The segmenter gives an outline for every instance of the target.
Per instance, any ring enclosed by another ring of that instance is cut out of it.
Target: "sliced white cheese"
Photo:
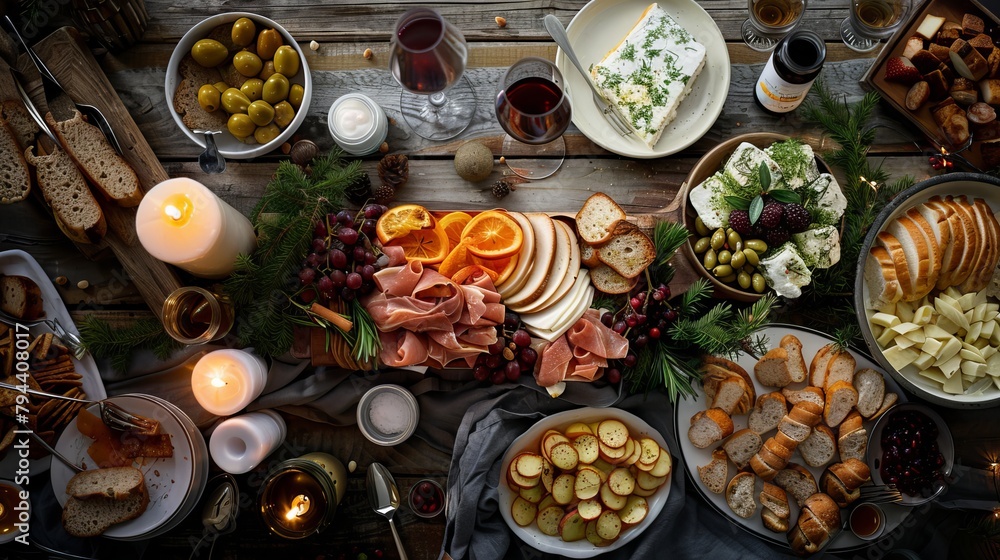
[[[931,354],[927,353],[926,351],[922,351],[916,360],[914,360],[912,364],[920,370],[923,370],[931,367],[936,358]]]
[[[962,344],[960,340],[956,338],[951,338],[944,342],[944,345],[938,354],[938,358],[934,365],[939,366],[946,361],[958,355],[962,348]]]
[[[976,363],[980,363],[985,364],[986,362],[982,356],[978,349],[971,350],[964,347],[959,353],[959,357],[963,360],[967,362]]]
[[[890,364],[898,371],[909,365],[919,357],[919,352],[911,348],[902,348],[895,346],[884,350],[883,355]]]
[[[987,365],[984,363],[966,361],[961,363],[961,370],[963,375],[967,375],[975,377],[984,377],[986,374]]]
[[[962,377],[959,375],[954,375],[947,379],[943,385],[943,389],[946,393],[953,394],[962,394],[964,391],[964,387]]]
[[[901,322],[913,322],[915,315],[915,310],[913,306],[910,302],[898,302],[896,309],[896,313]]]
[[[942,363],[937,365],[942,372],[946,377],[951,378],[958,370],[959,372],[962,362],[960,355],[956,355]]]
[[[531,327],[526,324],[526,329],[532,334],[547,341],[551,342],[563,335],[586,311],[590,306],[593,300],[595,290],[588,282],[585,292],[584,298],[579,301],[578,306],[571,310],[566,319],[558,327],[550,329],[535,327]]]
[[[965,342],[972,343],[979,339],[981,335],[983,323],[979,322],[975,322],[970,325],[970,328],[966,334],[965,338]]]
[[[926,338],[921,348],[923,352],[932,355],[935,359],[940,356],[941,349],[944,345],[940,340],[933,338]]]
[[[902,322],[889,328],[899,334],[904,334],[909,333],[915,331],[922,330],[920,325],[910,322]]]
[[[938,368],[934,367],[930,367],[919,371],[920,375],[939,384],[943,384],[947,382],[947,378]]]
[[[926,337],[930,338],[943,339],[947,339],[952,337],[952,334],[940,327],[939,324],[929,324],[924,327],[924,332]]]
[[[904,348],[908,348],[913,346],[917,343],[903,335],[898,335],[892,339],[896,347]]]
[[[876,340],[880,347],[884,348],[888,347],[891,342],[893,342],[896,336],[900,336],[896,332],[892,330],[887,328],[881,334],[877,335],[877,340]]]
[[[928,325],[935,314],[935,309],[929,305],[922,305],[914,311],[913,322],[920,325]]]
[[[871,319],[872,324],[884,327],[890,327],[900,324],[900,319],[896,315],[878,312],[873,315]]]
[[[579,305],[581,300],[585,298],[587,292],[586,288],[590,285],[589,278],[589,269],[582,269],[566,296],[555,304],[540,312],[521,314],[521,320],[529,327],[535,327],[540,329],[551,330],[558,328]]]
[[[791,235],[792,240],[806,265],[810,267],[822,269],[828,268],[838,263],[840,259],[840,238],[838,230],[833,226],[824,226]]]

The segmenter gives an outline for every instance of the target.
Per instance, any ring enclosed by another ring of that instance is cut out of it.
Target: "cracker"
[[[71,364],[66,366],[54,367],[38,371],[31,371],[32,375],[38,380],[63,374],[71,373],[75,371],[75,367]]]
[[[39,336],[41,340],[34,350],[33,355],[39,359],[44,359],[47,357],[54,335],[51,333],[45,333]]]
[[[37,369],[39,370],[54,366],[72,364],[71,358],[68,356],[60,356],[58,357],[49,359],[32,361],[31,364],[32,369]]]
[[[58,399],[50,399],[43,404],[42,404],[38,410],[37,415],[39,424],[46,425],[48,420],[53,412],[61,405],[59,404],[66,402]]]

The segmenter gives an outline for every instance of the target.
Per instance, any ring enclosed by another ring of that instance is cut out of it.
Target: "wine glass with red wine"
[[[404,89],[400,99],[400,107],[404,119],[413,131],[421,137],[432,140],[446,140],[457,136],[470,124],[475,112],[475,93],[468,79],[463,78],[468,52],[464,35],[437,12],[428,8],[415,8],[406,12],[397,20],[390,46],[389,65],[391,74]]]
[[[536,179],[547,177],[555,173],[560,167],[565,157],[565,143],[561,136],[571,122],[571,105],[562,88],[563,80],[558,68],[550,61],[535,57],[526,57],[515,63],[505,74],[501,80],[496,101],[496,114],[500,124],[507,133],[503,143],[503,157],[513,172],[522,177]]]

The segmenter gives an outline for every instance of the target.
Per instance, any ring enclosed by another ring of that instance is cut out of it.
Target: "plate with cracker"
[[[43,323],[29,329],[0,323],[0,381],[21,386],[23,381],[16,376],[19,351],[26,352],[29,376],[26,381],[29,388],[85,399],[99,400],[107,396],[94,359],[88,354],[78,361]],[[0,303],[7,314],[27,320],[41,318],[56,319],[68,332],[79,334],[62,299],[45,272],[33,257],[22,250],[0,251]],[[27,426],[51,444],[55,444],[57,437],[79,410],[81,403],[54,399],[47,399],[29,395]],[[15,472],[18,458],[8,449],[14,442],[13,429],[20,429],[15,420],[17,393],[0,388],[0,472]],[[42,447],[33,441],[30,443],[33,474],[49,469],[49,457]]]

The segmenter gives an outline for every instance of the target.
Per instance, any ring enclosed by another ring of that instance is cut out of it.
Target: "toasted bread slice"
[[[782,347],[778,347],[770,350],[755,363],[754,370],[754,374],[758,382],[765,386],[774,387],[785,387],[794,381],[788,367],[788,355],[786,350]]]
[[[737,474],[728,484],[726,492],[726,497],[727,503],[732,511],[737,515],[745,519],[750,518],[756,510],[757,504],[755,497],[755,476],[751,473],[743,472]]]
[[[853,384],[858,393],[857,409],[862,416],[866,418],[872,417],[877,411],[881,405],[885,394],[885,381],[881,373],[875,370],[868,368],[863,368],[856,373]]]
[[[576,216],[576,227],[581,239],[586,243],[593,245],[599,245],[608,241],[611,237],[617,224],[627,218],[626,212],[610,197],[603,193],[595,193],[586,200]]]
[[[656,248],[649,236],[642,232],[635,224],[622,220],[617,223],[611,237],[603,244],[597,248],[597,255],[599,260],[613,269],[625,278],[636,278],[651,264],[656,260]]]
[[[60,228],[70,239],[78,243],[95,243],[103,237],[107,229],[106,221],[102,208],[91,192],[82,174],[66,152],[53,145],[53,151],[47,155],[35,157],[32,146],[25,150],[25,158],[35,168],[37,184],[45,200],[49,205]]]
[[[62,519],[63,526],[69,534],[78,537],[92,537],[100,535],[109,528],[117,524],[139,517],[147,508],[149,501],[148,493],[143,483],[141,492],[134,494],[123,500],[117,500],[104,497],[99,497],[85,500],[73,497],[68,499],[63,510]]]
[[[763,434],[777,428],[778,424],[787,412],[787,403],[785,398],[780,392],[773,392],[762,395],[758,398],[754,408],[750,413],[748,419],[748,427],[755,432],[759,434]]]
[[[125,467],[116,467],[87,470],[76,474],[67,482],[66,493],[73,497],[85,500],[98,497],[104,497],[119,500],[123,500],[134,494],[142,492],[142,488],[145,484],[143,473],[135,467],[129,466]]]
[[[0,275],[0,307],[6,313],[18,319],[27,320],[36,319],[44,315],[43,302],[40,288],[31,278],[15,275]]]
[[[727,437],[733,433],[734,427],[730,417],[723,409],[711,408],[695,414],[691,419],[691,425],[688,432],[689,439],[697,448],[705,448]]]
[[[716,449],[713,453],[713,460],[707,465],[698,467],[699,478],[705,485],[708,490],[719,495],[725,490],[728,477],[728,461],[725,451],[721,449]]]
[[[739,469],[743,469],[754,455],[758,452],[762,445],[762,441],[760,435],[747,428],[736,432],[729,437],[723,445],[726,454]]]
[[[837,442],[836,437],[831,429],[821,424],[814,427],[812,432],[809,437],[798,446],[799,451],[807,465],[814,467],[820,467],[825,465],[831,461],[837,451]]]

